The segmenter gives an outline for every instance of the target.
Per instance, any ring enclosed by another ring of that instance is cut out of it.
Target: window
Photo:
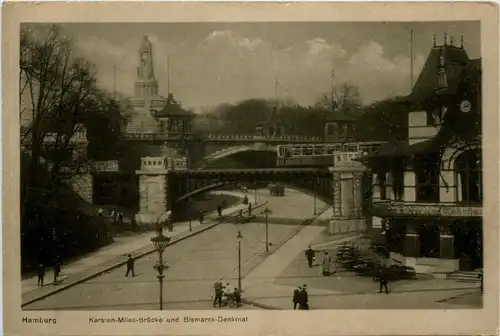
[[[404,196],[404,167],[403,163],[399,160],[400,161],[395,162],[392,168],[392,180],[394,199],[397,200],[403,200]]]
[[[385,200],[386,198],[386,176],[385,172],[381,172],[377,173],[377,180],[376,185],[379,186],[380,190],[380,198],[381,200]]]
[[[467,203],[482,203],[482,178],[481,155],[480,151],[477,149],[464,152],[456,159],[455,166],[456,172],[458,176],[457,180],[459,184],[459,201]]]
[[[327,124],[326,133],[327,137],[338,137],[338,125],[334,123],[329,123]]]
[[[439,158],[437,154],[429,154],[429,155],[417,157],[414,163],[416,178],[416,202],[439,202],[439,165],[438,167]]]

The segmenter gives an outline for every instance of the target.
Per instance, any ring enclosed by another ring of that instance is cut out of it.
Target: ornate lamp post
[[[270,209],[266,207],[264,211],[263,212],[265,215],[265,239],[266,249],[266,253],[269,253],[269,242],[268,225],[268,214],[272,213]]]
[[[238,231],[237,237],[236,238],[238,242],[238,289],[240,293],[242,288],[241,281],[241,242],[243,238],[241,231]]]
[[[161,231],[156,237],[151,239],[152,242],[155,248],[158,253],[159,257],[158,263],[154,267],[158,273],[157,277],[159,281],[160,290],[159,297],[160,310],[164,309],[163,308],[163,281],[164,277],[163,272],[168,266],[163,263],[163,253],[166,247],[170,241],[169,237],[163,235]]]

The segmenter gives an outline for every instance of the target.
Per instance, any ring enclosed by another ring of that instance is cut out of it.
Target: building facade
[[[405,141],[393,142],[383,146],[374,154],[363,157],[362,161],[373,171],[372,203],[370,212],[372,216],[372,232],[375,240],[387,246],[393,260],[414,267],[418,272],[439,274],[462,270],[471,270],[482,268],[482,208],[483,192],[480,126],[481,107],[480,88],[480,60],[470,60],[462,45],[456,46],[445,36],[444,44],[439,46],[434,43],[426,62],[409,96],[399,101],[402,113],[407,113],[408,123],[408,137]]]

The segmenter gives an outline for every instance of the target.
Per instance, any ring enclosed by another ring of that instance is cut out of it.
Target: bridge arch
[[[237,182],[234,182],[223,182],[211,184],[197,189],[190,192],[176,199],[174,203],[179,203],[185,201],[189,198],[202,193],[212,191],[224,186],[233,185],[237,185],[241,183]],[[283,183],[287,188],[292,189],[311,196],[315,196],[317,198],[328,204],[332,204],[332,198],[323,194],[320,190],[316,191],[316,192],[306,187],[299,184],[291,183]]]
[[[236,146],[231,146],[215,152],[205,157],[204,160],[207,162],[215,161],[230,156],[240,153],[247,152],[268,152],[277,153],[277,146],[264,143],[256,143],[252,144],[248,144]]]

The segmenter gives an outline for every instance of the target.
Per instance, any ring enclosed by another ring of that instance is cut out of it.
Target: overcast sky
[[[105,24],[99,23],[65,24],[64,29],[74,40],[78,50],[96,65],[100,84],[111,92],[113,88],[113,64],[117,67],[116,84],[117,91],[132,96],[139,60],[138,49],[143,36],[147,34],[153,45],[154,68],[162,96],[167,94],[166,66],[168,54],[171,59],[171,90],[184,107],[198,109],[226,102],[230,103],[249,98],[269,98],[274,96],[275,78],[279,78],[280,87],[279,96],[292,99],[301,104],[311,104],[330,89],[332,69],[340,82],[348,81],[360,88],[362,99],[366,103],[396,95],[406,95],[410,88],[410,29],[413,29],[414,73],[416,78],[432,46],[432,35],[437,34],[438,45],[442,43],[445,30],[454,38],[456,44],[460,44],[460,33],[464,34],[464,45],[471,58],[480,57],[480,28],[477,22],[452,22],[446,23],[223,23],[140,23]]]

